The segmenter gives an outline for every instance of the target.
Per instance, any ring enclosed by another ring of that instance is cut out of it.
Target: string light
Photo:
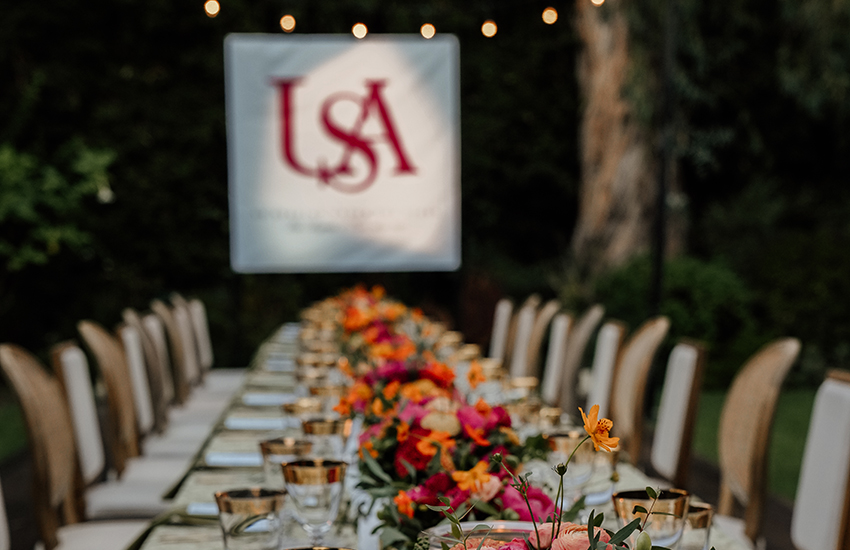
[[[426,23],[421,26],[420,31],[421,35],[426,39],[430,39],[435,36],[436,31],[434,25]]]
[[[294,16],[288,14],[283,16],[280,20],[280,25],[283,31],[287,33],[290,33],[294,31],[296,25],[296,21]]]
[[[555,8],[549,7],[543,11],[542,16],[542,20],[547,24],[551,25],[555,23],[558,18],[558,14]]]
[[[213,18],[217,16],[220,11],[220,3],[216,0],[207,0],[204,5],[204,9],[208,17]]]
[[[497,31],[497,26],[495,22],[491,20],[487,20],[482,24],[481,31],[484,36],[490,38],[496,35]]]
[[[356,23],[352,28],[352,33],[356,38],[360,39],[364,38],[367,34],[368,30],[365,24],[361,23]]]

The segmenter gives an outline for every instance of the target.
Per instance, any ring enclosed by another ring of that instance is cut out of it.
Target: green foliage
[[[702,341],[708,347],[708,362],[704,382],[709,388],[727,384],[750,354],[762,343],[757,336],[751,292],[736,274],[719,263],[708,263],[688,256],[666,261],[665,266],[660,314],[668,316],[672,320],[666,350],[679,339],[685,337]],[[626,322],[633,330],[647,318],[648,310],[647,299],[651,282],[651,264],[648,257],[641,257],[599,278],[595,288],[596,300],[605,305],[606,315]],[[666,353],[660,352],[657,357],[665,357]]]
[[[90,150],[79,142],[73,142],[65,147],[64,157],[68,157],[69,166],[63,170],[43,163],[33,155],[18,152],[9,144],[0,145],[0,257],[9,271],[18,271],[30,264],[44,264],[64,246],[79,253],[91,242],[91,234],[79,226],[78,219],[88,196],[95,194],[104,199],[111,195],[106,170],[114,156],[111,152]]]

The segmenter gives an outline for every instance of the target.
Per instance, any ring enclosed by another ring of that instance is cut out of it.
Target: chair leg
[[[718,501],[718,513],[722,515],[731,516],[733,512],[734,501],[734,497],[732,492],[728,485],[721,481],[720,493]]]

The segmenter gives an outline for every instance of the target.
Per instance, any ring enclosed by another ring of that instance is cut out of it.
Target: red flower
[[[432,457],[421,453],[417,448],[417,444],[423,437],[427,437],[431,430],[419,427],[410,430],[409,435],[405,441],[400,444],[397,450],[394,462],[397,473],[400,479],[407,478],[409,474],[407,469],[402,461],[407,461],[415,470],[425,470]]]

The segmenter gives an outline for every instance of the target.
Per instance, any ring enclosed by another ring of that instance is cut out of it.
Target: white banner
[[[449,271],[460,266],[459,47],[454,36],[445,35],[426,40],[418,36],[369,36],[361,41],[350,36],[234,34],[225,39],[226,98],[232,268],[239,272]]]

